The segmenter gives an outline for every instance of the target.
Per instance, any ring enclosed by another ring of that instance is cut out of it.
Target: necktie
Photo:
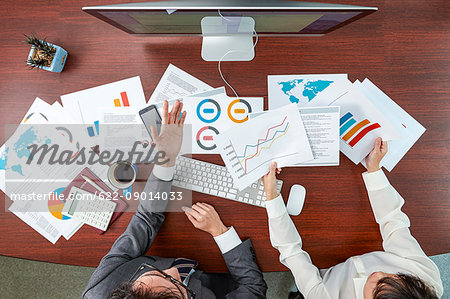
[[[179,272],[182,282],[187,277],[191,270],[196,268],[198,266],[198,262],[194,260],[183,258],[178,258],[176,259],[175,259],[171,267],[176,267]]]

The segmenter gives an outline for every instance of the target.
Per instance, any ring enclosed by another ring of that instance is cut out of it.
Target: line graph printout
[[[291,166],[339,166],[339,130],[340,106],[325,106],[323,107],[306,107],[298,108],[305,128],[314,158],[313,160],[300,163]],[[249,114],[251,119],[256,118],[268,112],[266,111]]]
[[[234,185],[241,190],[253,183],[268,172],[271,161],[276,161],[279,167],[282,167],[313,159],[313,157],[308,139],[296,105],[292,104],[264,114],[259,117],[248,120],[245,124],[238,127],[234,127],[220,134],[215,138],[221,155],[234,181]]]
[[[290,122],[285,120],[287,120],[287,116],[285,116],[280,124],[277,124],[267,129],[266,134],[264,138],[260,139],[254,144],[248,145],[250,144],[245,145],[244,150],[242,154],[237,156],[237,158],[243,168],[245,173],[249,173],[255,170],[260,164],[257,160],[259,156],[263,157],[272,147],[278,145],[277,140],[281,138],[288,133],[290,126]]]

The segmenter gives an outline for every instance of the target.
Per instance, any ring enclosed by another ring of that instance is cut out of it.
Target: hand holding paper
[[[388,145],[387,141],[383,141],[379,136],[375,141],[374,147],[373,149],[366,158],[365,160],[367,165],[368,172],[374,172],[379,170],[380,168],[380,163],[381,161],[388,151]]]
[[[279,195],[277,191],[277,181],[276,174],[280,174],[282,169],[277,167],[277,163],[276,162],[272,162],[270,166],[270,170],[267,174],[262,177],[262,180],[264,185],[264,189],[266,196],[266,201],[268,201],[274,199]]]

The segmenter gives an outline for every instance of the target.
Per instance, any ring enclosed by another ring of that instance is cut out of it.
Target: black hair
[[[373,298],[376,299],[439,299],[435,292],[420,279],[418,277],[406,274],[400,273],[393,277],[385,277],[378,280],[377,284],[373,292]]]
[[[108,298],[109,299],[184,299],[184,296],[177,292],[173,289],[168,288],[160,291],[155,291],[150,288],[133,287],[133,282],[124,282],[117,288],[112,291]],[[177,287],[178,291],[180,289]]]

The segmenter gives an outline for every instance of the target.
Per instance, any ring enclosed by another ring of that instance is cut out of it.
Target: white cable
[[[259,37],[258,36],[257,32],[253,29],[253,33],[255,34],[255,42],[252,47],[246,50],[230,50],[225,53],[219,60],[218,65],[218,70],[221,77],[225,84],[232,90],[236,97],[239,97],[236,91],[235,90],[228,82],[224,77],[221,70],[221,63],[223,59],[223,58],[232,53],[239,52],[246,52],[254,50],[258,42]],[[218,9],[218,13],[220,17],[226,20],[231,21],[233,21],[232,20],[225,17],[221,14],[220,9]]]

